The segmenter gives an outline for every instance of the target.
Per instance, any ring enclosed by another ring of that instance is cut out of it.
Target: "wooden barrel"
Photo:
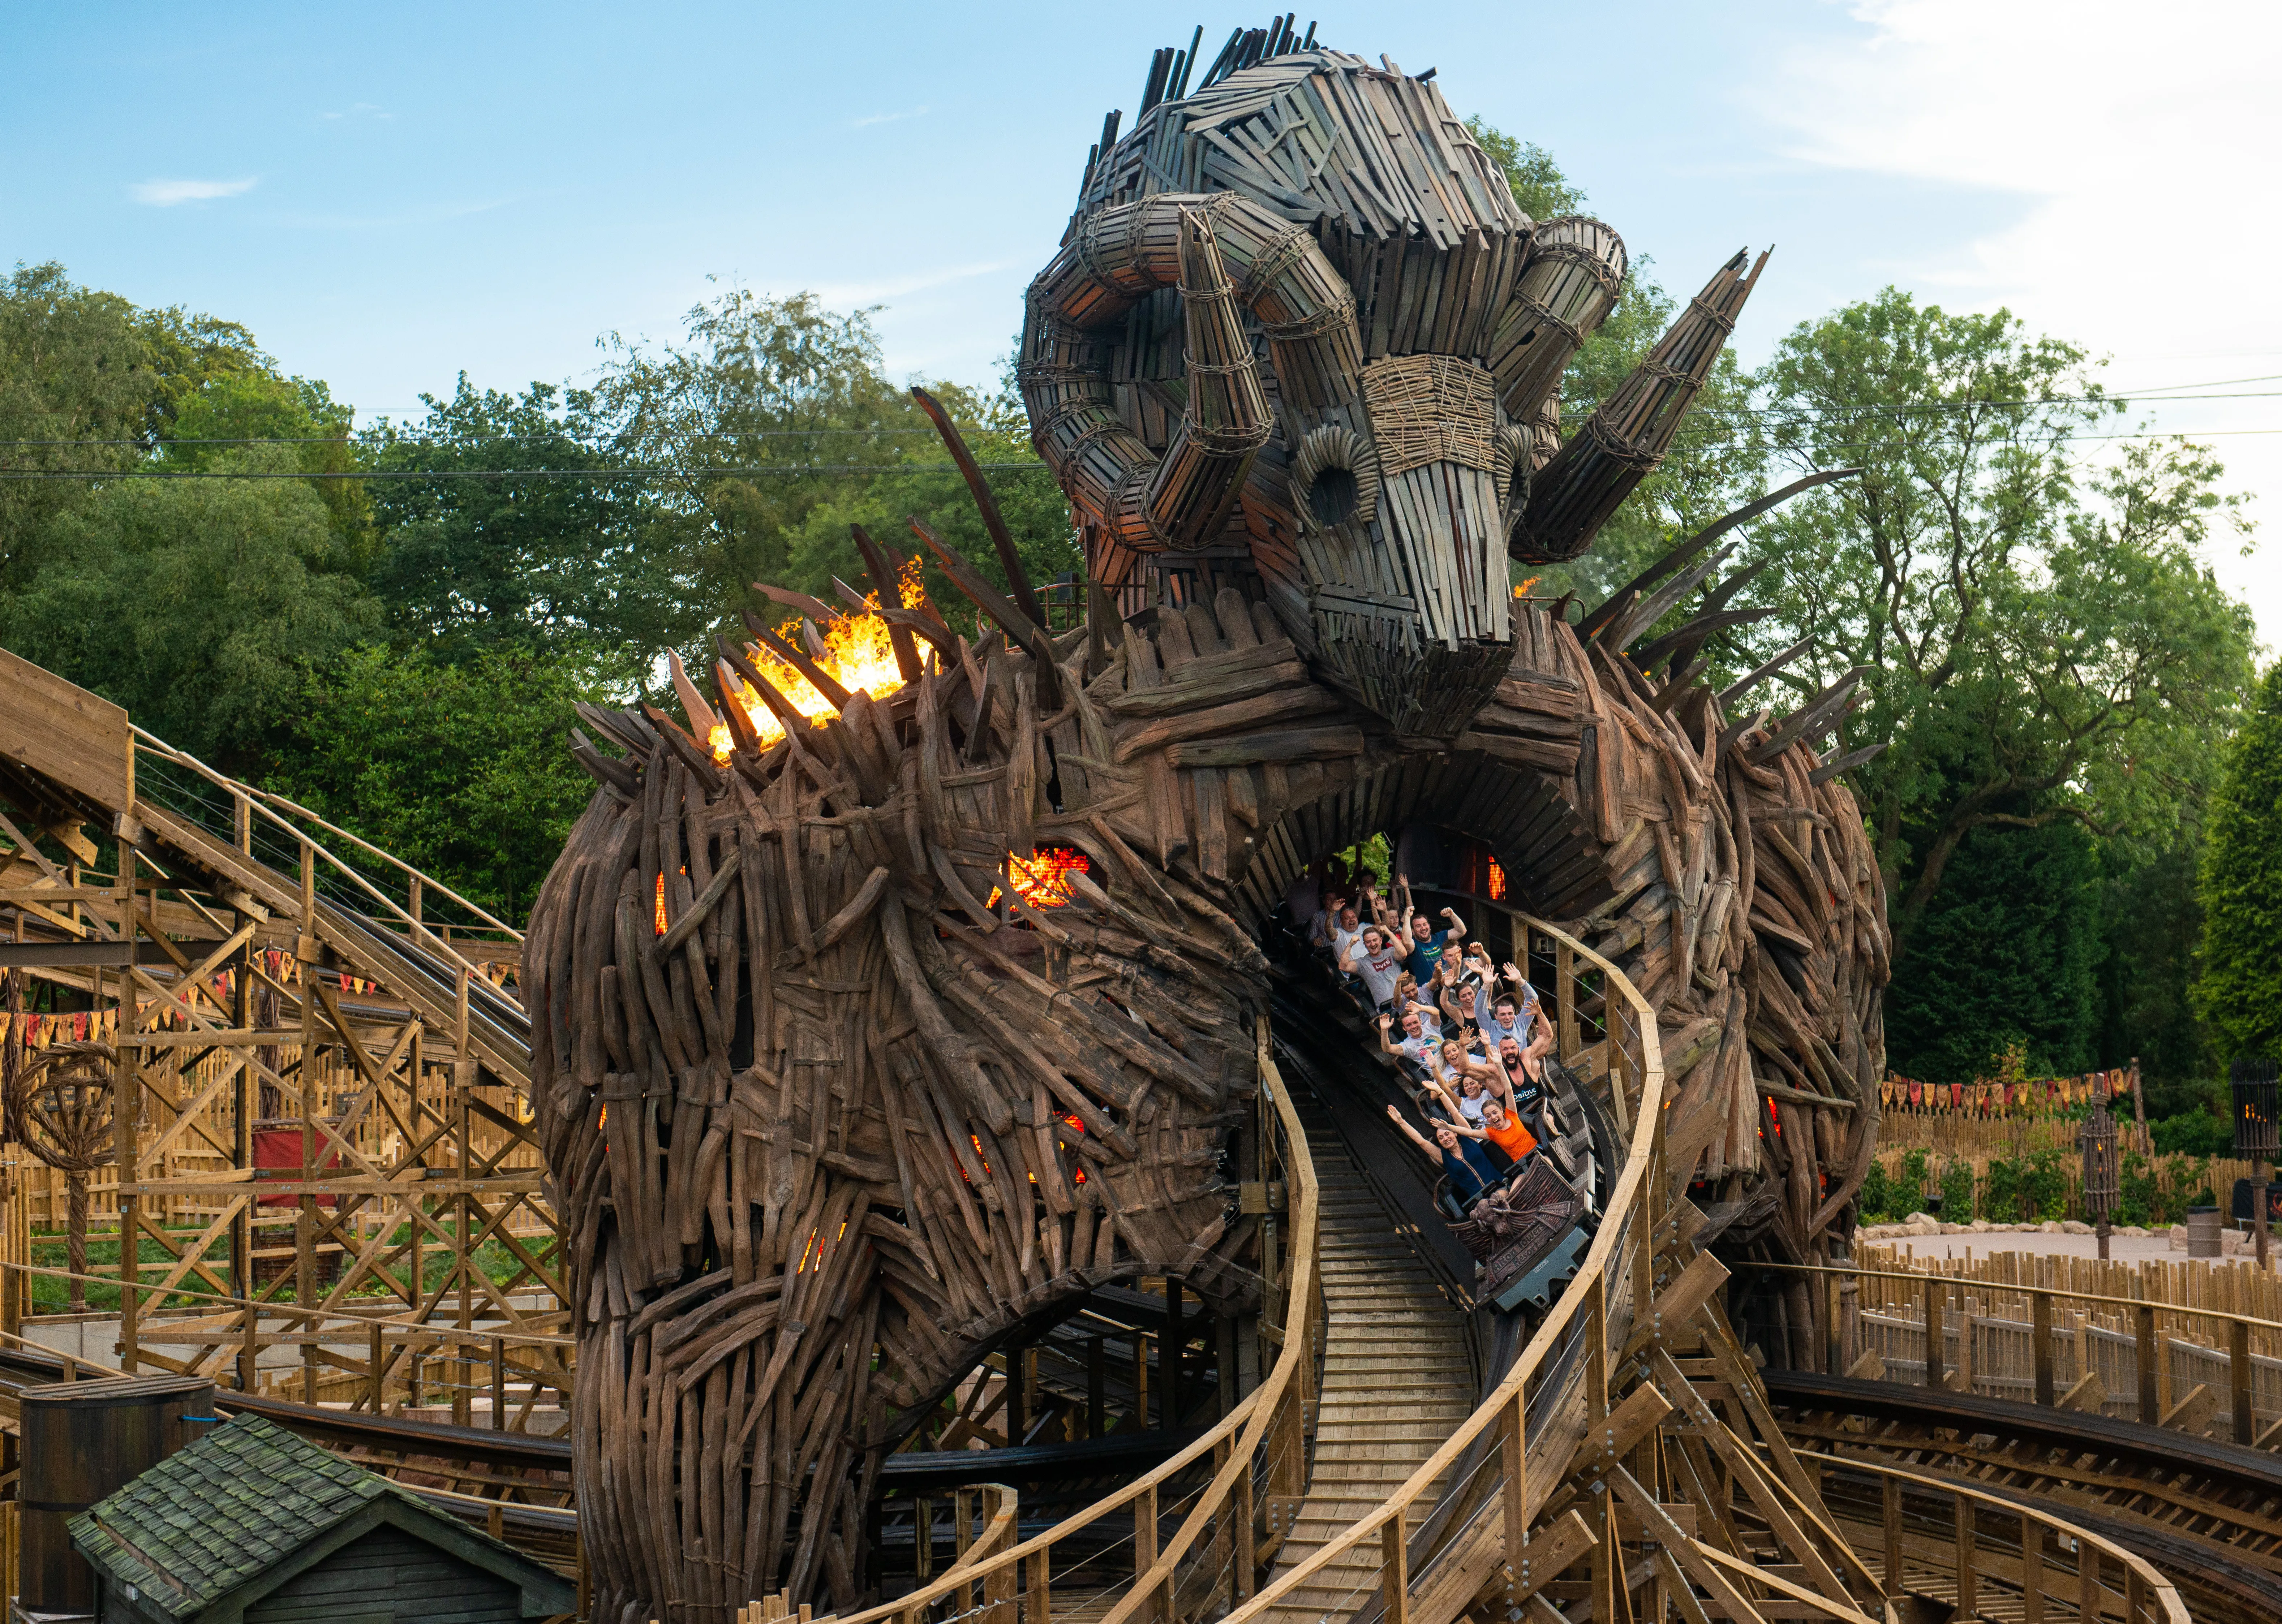
[[[75,1553],[67,1522],[212,1427],[216,1388],[210,1379],[168,1374],[145,1377],[116,1377],[45,1384],[21,1392],[20,1606],[25,1612],[93,1613],[97,1601],[93,1570]]]

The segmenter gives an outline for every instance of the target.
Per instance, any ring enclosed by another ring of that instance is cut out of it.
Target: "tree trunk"
[[[88,1237],[89,1199],[88,1175],[82,1171],[66,1173],[67,1197],[67,1265],[72,1277],[69,1282],[69,1309],[72,1313],[85,1313],[88,1308],[85,1279],[88,1270]],[[127,1242],[122,1232],[122,1246]]]

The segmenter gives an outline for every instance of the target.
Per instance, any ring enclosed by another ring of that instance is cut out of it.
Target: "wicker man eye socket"
[[[1345,524],[1367,524],[1375,517],[1380,479],[1377,452],[1370,438],[1339,425],[1323,425],[1305,435],[1293,458],[1291,474],[1293,509],[1302,530],[1316,533]]]

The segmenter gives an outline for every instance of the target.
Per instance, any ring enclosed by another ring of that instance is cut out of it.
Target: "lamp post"
[[[2268,1263],[2268,1212],[2269,1164],[2276,1156],[2278,1065],[2273,1059],[2236,1059],[2231,1066],[2235,1156],[2254,1162],[2251,1188],[2257,1264],[2263,1272]]]
[[[2083,1193],[2087,1211],[2095,1218],[2099,1257],[2105,1262],[2110,1256],[2111,1214],[2119,1194],[2116,1126],[2105,1101],[2093,1102],[2078,1136],[2084,1158]]]

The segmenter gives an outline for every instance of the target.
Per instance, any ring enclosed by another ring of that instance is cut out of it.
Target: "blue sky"
[[[887,1],[866,6],[238,6],[206,10],[100,4],[20,10],[12,22],[0,236],[9,259],[61,259],[79,281],[244,321],[288,369],[324,378],[365,417],[408,412],[463,370],[485,386],[579,378],[594,367],[598,335],[668,337],[714,276],[775,293],[812,289],[837,305],[874,305],[892,371],[982,382],[1009,345],[1023,284],[1053,250],[1104,112],[1134,107],[1151,50],[1205,25],[1207,57],[1244,13],[1021,5],[965,9]],[[1955,305],[2007,305],[2036,325],[2112,356],[2111,382],[2131,390],[2282,373],[2282,332],[2266,284],[2279,253],[2273,9],[2192,0],[2162,9],[2005,0],[1767,0],[1752,5],[1328,7],[1300,13],[1327,43],[1438,72],[1452,104],[1552,151],[1602,215],[1683,293],[1740,245],[1778,249],[1735,340],[1750,365],[1791,324],[1895,281]],[[2241,489],[2282,489],[2282,398],[2159,408],[2157,427],[2215,430]],[[2226,547],[2217,562],[2282,640],[2282,546],[2245,561]]]

